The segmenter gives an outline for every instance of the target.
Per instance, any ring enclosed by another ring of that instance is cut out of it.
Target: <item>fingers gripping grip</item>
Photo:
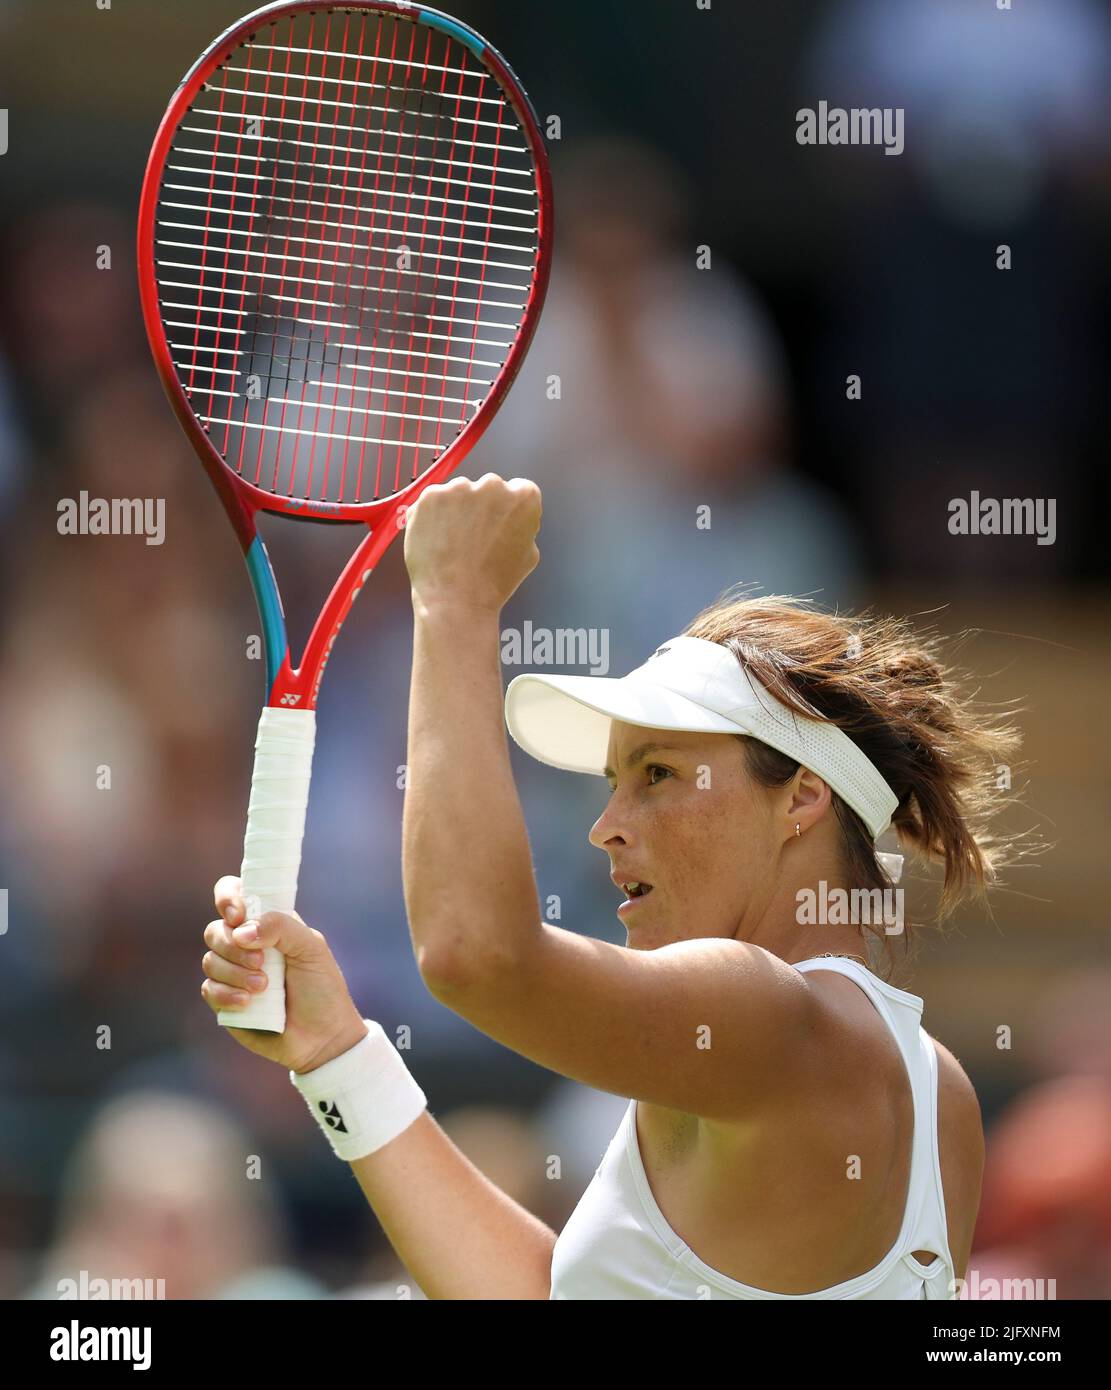
[[[259,722],[242,867],[242,881],[248,921],[269,911],[294,912],[315,737],[315,711],[265,707]],[[275,948],[264,948],[264,968],[269,986],[244,1009],[220,1010],[216,1016],[220,1025],[279,1033],[285,1029],[284,956]]]

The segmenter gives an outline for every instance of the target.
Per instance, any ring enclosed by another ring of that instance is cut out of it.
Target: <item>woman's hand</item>
[[[215,907],[222,917],[205,927],[204,939],[209,949],[201,961],[206,978],[200,992],[212,1010],[244,1008],[252,996],[265,990],[267,982],[262,967],[264,945],[278,948],[285,957],[286,1025],[282,1035],[232,1027],[227,1030],[246,1049],[300,1073],[310,1071],[348,1050],[363,1038],[367,1030],[350,996],[344,978],[322,934],[308,926],[297,914],[265,913],[258,922],[247,922],[240,878],[225,876],[218,880],[214,888]]]
[[[408,511],[405,526],[404,555],[415,603],[433,604],[443,599],[454,605],[498,613],[540,560],[536,542],[542,511],[540,488],[525,478],[504,479],[492,472],[475,481],[462,476],[427,488]]]

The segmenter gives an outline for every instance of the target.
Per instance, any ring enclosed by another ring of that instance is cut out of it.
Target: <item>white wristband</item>
[[[382,1027],[372,1020],[365,1020],[367,1036],[346,1052],[306,1074],[289,1073],[292,1083],[300,1091],[339,1158],[349,1162],[361,1158],[384,1146],[410,1126],[427,1106],[426,1097]]]

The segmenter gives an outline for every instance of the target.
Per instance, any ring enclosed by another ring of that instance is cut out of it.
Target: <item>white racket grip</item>
[[[315,738],[315,714],[313,710],[267,707],[262,712],[258,729],[241,875],[248,920],[255,920],[267,911],[294,912]],[[264,947],[264,966],[269,985],[244,1008],[217,1012],[219,1025],[279,1033],[285,1028],[285,962],[280,950]]]

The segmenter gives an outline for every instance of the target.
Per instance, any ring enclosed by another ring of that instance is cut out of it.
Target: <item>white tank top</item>
[[[914,1119],[910,1174],[902,1227],[894,1246],[874,1268],[849,1280],[812,1292],[792,1295],[770,1292],[739,1282],[710,1267],[670,1228],[653,1197],[641,1158],[636,1129],[636,1100],[632,1099],[596,1173],[554,1245],[550,1299],[600,1300],[665,1299],[779,1299],[944,1300],[954,1298],[951,1282],[955,1276],[949,1245],[937,1140],[937,1056],[932,1042],[921,1025],[922,999],[887,984],[858,963],[847,959],[816,958],[795,964],[797,970],[833,970],[854,980],[865,992],[894,1035],[911,1081]],[[916,1250],[932,1252],[936,1258],[927,1265],[913,1257]]]

